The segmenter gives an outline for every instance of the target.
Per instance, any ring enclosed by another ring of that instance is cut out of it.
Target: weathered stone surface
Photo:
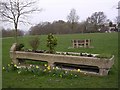
[[[10,57],[11,57],[13,62],[18,65],[19,63],[19,59],[29,59],[34,60],[47,61],[48,63],[51,67],[53,66],[55,62],[62,63],[78,64],[93,66],[97,66],[99,68],[99,72],[98,74],[102,76],[105,75],[107,75],[109,70],[112,66],[114,63],[114,57],[113,55],[111,59],[103,59],[92,57],[75,56],[67,55],[60,55],[54,54],[38,53],[29,52],[19,51],[15,51],[15,44],[13,44],[12,49],[10,51]]]

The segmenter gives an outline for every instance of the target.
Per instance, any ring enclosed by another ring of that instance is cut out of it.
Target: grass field
[[[0,90],[2,87],[2,40],[0,37]],[[1,37],[1,34],[0,36]]]
[[[115,55],[115,62],[109,73],[109,74],[110,75],[101,77],[99,76],[81,75],[80,77],[72,79],[62,78],[52,77],[48,75],[42,76],[35,76],[32,74],[18,75],[18,73],[16,72],[7,72],[3,71],[2,74],[3,75],[2,79],[3,88],[69,88],[67,87],[72,88],[114,88],[118,87],[118,33],[92,33],[90,34],[77,34],[59,35],[55,35],[57,38],[58,42],[58,46],[56,47],[56,51],[63,51],[82,52],[94,53],[103,54],[111,54]],[[2,65],[4,66],[11,62],[11,60],[9,56],[9,52],[10,48],[14,41],[14,38],[3,38],[2,47]],[[94,48],[84,48],[75,49],[71,48],[71,49],[68,48],[72,46],[71,44],[71,40],[74,39],[91,39],[92,41],[92,42],[91,46],[94,46]],[[24,43],[26,48],[31,48],[29,44],[29,40],[34,36],[25,36],[23,37],[19,37],[19,42]],[[46,46],[46,40],[47,36],[45,35],[41,35],[40,38],[40,42],[39,49],[48,49]]]

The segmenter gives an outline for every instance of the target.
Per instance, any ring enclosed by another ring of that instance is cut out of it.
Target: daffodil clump
[[[73,70],[64,70],[61,68],[56,66],[54,67],[48,66],[50,65],[44,64],[43,66],[39,65],[29,65],[29,67],[25,67],[17,68],[19,67],[15,64],[11,63],[12,64],[8,64],[7,66],[2,67],[3,71],[7,71],[7,72],[11,71],[15,71],[19,74],[26,74],[30,73],[35,75],[36,76],[48,75],[52,77],[67,78],[71,78],[69,79],[76,78],[80,75],[79,71],[80,73],[80,69],[77,69],[76,72],[73,72]]]
[[[2,67],[2,70],[5,71],[9,72],[10,71],[14,71],[18,69],[17,65],[12,63],[11,63],[7,65]]]

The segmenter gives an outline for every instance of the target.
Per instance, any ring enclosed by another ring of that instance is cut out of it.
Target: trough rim
[[[15,53],[16,55],[19,54],[25,54],[23,53],[27,54],[40,55],[53,56],[51,57],[57,56],[64,57],[68,58],[66,57],[76,58],[80,58],[81,60],[81,58],[86,59],[90,59],[93,60],[91,59],[96,60],[101,60],[102,61],[103,60],[110,61],[114,60],[114,56],[113,54],[111,58],[105,58],[91,57],[81,56],[67,55],[56,54],[44,53],[38,53],[32,52],[18,51],[10,51],[10,53]]]

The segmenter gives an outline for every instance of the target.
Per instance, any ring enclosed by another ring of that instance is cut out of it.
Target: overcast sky
[[[34,25],[40,23],[38,22],[43,22],[47,21],[52,22],[55,20],[62,20],[67,21],[66,18],[72,8],[76,9],[77,16],[78,14],[80,18],[79,21],[83,21],[84,20],[89,16],[91,16],[92,13],[100,11],[103,11],[107,17],[109,19],[113,21],[114,21],[115,18],[118,14],[118,12],[116,8],[117,8],[118,2],[120,0],[40,0],[38,4],[37,2],[38,7],[43,9],[43,11],[39,13],[33,15],[32,14],[30,19],[29,17],[29,21]],[[27,30],[32,26],[30,25],[20,25],[19,28],[23,30]],[[12,27],[12,24],[11,26],[7,24],[2,24],[0,25],[4,27],[5,28]]]

